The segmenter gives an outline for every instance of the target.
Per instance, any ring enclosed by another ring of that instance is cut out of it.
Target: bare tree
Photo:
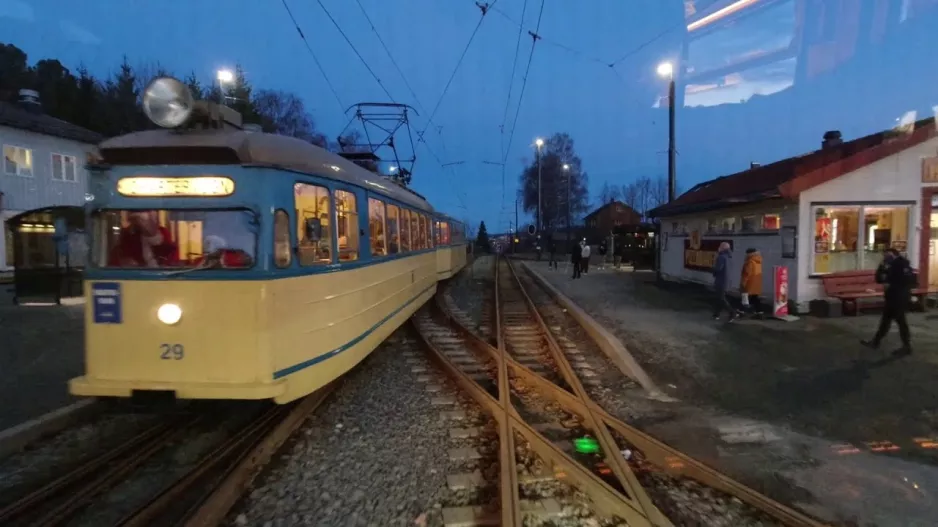
[[[646,216],[648,211],[652,208],[651,204],[653,203],[653,184],[651,178],[644,176],[634,181],[638,207],[636,209],[644,219]]]
[[[622,201],[631,208],[636,211],[640,211],[639,194],[639,189],[637,183],[633,181],[622,186],[620,192],[622,196]]]
[[[650,208],[655,208],[667,203],[668,199],[669,187],[668,179],[665,177],[660,177],[653,181],[651,188],[651,197]]]
[[[615,185],[611,185],[605,181],[599,195],[599,205],[601,206],[617,200],[621,198],[621,192],[619,187]]]
[[[307,111],[302,100],[294,94],[275,90],[259,90],[254,94],[253,101],[254,106],[260,117],[262,126],[265,132],[300,138],[311,142],[316,135],[312,117]]]

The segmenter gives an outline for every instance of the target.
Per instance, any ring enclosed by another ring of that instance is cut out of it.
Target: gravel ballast
[[[291,445],[273,461],[270,471],[261,477],[229,518],[229,525],[274,526],[298,525],[347,526],[408,526],[425,522],[426,516],[440,500],[446,485],[448,425],[430,403],[430,396],[416,381],[417,375],[401,356],[405,348],[424,353],[405,325],[344,379],[343,383],[322,407],[299,430]]]

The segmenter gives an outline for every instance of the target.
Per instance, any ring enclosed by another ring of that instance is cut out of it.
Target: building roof
[[[88,144],[96,144],[103,140],[103,136],[95,132],[43,113],[35,113],[22,108],[16,104],[0,101],[0,126],[5,126],[51,136],[72,140]]]
[[[160,129],[131,133],[109,139],[100,144],[99,150],[106,164],[183,164],[205,162],[208,158],[213,163],[270,166],[315,175],[346,182],[392,198],[410,206],[430,212],[434,211],[433,207],[420,195],[329,151],[297,138],[287,136],[239,130],[164,130]]]
[[[621,201],[617,200],[613,200],[600,206],[585,216],[584,220],[594,217],[607,208],[613,205],[619,205],[626,209],[625,212],[631,211],[637,213],[634,209]]]
[[[651,210],[648,214],[653,217],[664,217],[713,210],[776,198],[796,199],[802,192],[912,147],[936,136],[935,118],[928,118],[915,123],[910,133],[887,130],[808,153],[711,180],[697,185],[670,203]]]

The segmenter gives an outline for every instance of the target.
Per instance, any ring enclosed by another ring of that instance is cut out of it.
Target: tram
[[[171,77],[154,79],[144,91],[145,114],[162,129],[132,133],[102,142],[98,159],[89,165],[92,186],[86,205],[92,252],[84,283],[86,299],[86,373],[68,383],[72,394],[82,396],[129,397],[139,394],[167,394],[179,399],[269,399],[282,404],[313,392],[354,367],[435,294],[437,282],[458,272],[465,264],[466,243],[463,224],[436,212],[424,198],[335,154],[301,140],[244,129],[238,114],[221,105],[194,100],[185,85]]]

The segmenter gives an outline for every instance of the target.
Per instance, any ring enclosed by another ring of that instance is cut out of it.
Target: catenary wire
[[[347,35],[322,2],[321,0],[317,0],[317,2],[330,20],[361,61],[367,70],[379,85],[387,96],[390,101],[394,103],[394,98],[390,93],[379,77],[375,73]]]
[[[303,32],[288,5],[286,0],[282,0],[283,5],[287,13],[298,33],[305,46],[328,86],[340,107],[340,111],[344,114],[345,108],[337,91],[325,71],[322,65],[305,36]]]

